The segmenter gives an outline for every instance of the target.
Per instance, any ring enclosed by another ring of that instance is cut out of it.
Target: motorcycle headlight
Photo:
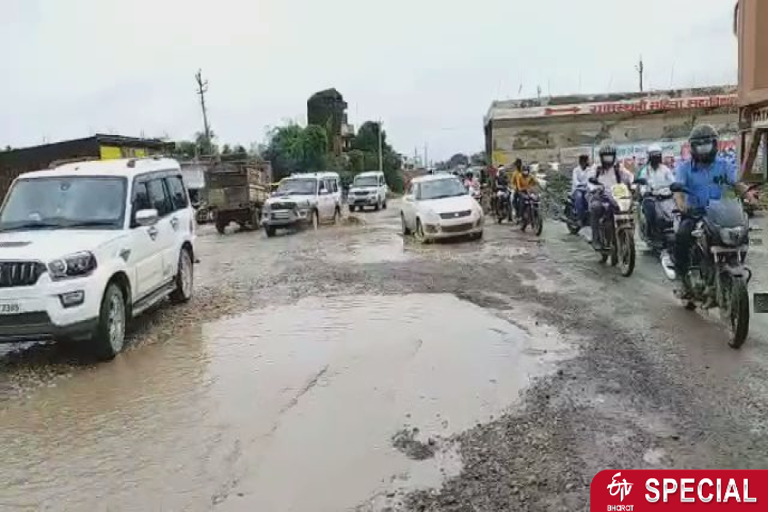
[[[97,265],[96,259],[93,253],[85,251],[73,254],[52,261],[48,263],[48,270],[52,279],[55,280],[86,276],[92,273],[96,269]]]
[[[720,228],[720,237],[723,244],[730,246],[736,246],[740,245],[744,243],[747,232],[747,228],[740,226],[736,227],[728,228]]]
[[[631,198],[620,198],[615,200],[621,212],[626,212],[630,210],[632,205],[632,201]]]

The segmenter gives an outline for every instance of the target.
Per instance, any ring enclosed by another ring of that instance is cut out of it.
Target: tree
[[[349,169],[352,174],[355,175],[364,171],[365,169],[365,153],[358,149],[354,149],[349,151],[347,155],[349,160]]]
[[[374,152],[378,154],[379,146],[379,123],[371,121],[365,121],[359,128],[351,144],[352,149],[358,149],[365,152]],[[391,150],[386,143],[386,131],[382,131],[382,150]]]
[[[176,158],[192,160],[196,156],[196,152],[197,146],[195,142],[189,141],[177,141],[175,144],[174,155]]]
[[[198,132],[195,137],[195,142],[199,150],[199,154],[206,156],[214,155],[218,154],[218,146],[212,142],[215,138],[215,133],[210,129],[210,139],[205,136],[207,135],[203,132]]]
[[[326,131],[323,127],[315,125],[309,125],[301,132],[301,140],[302,156],[301,161],[304,172],[315,172],[324,170],[326,162],[326,156],[328,152],[328,141]]]
[[[487,164],[487,160],[485,152],[481,151],[471,155],[470,160],[471,165],[483,166]]]
[[[13,149],[10,145],[6,145],[5,150],[7,152],[11,151]]]
[[[454,168],[462,165],[465,166],[469,165],[469,158],[465,155],[461,153],[457,153],[452,156],[448,161],[449,167]]]
[[[221,153],[223,155],[230,155],[232,154],[232,150],[229,144],[224,144],[222,148]]]

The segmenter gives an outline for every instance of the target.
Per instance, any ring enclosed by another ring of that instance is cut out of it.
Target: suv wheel
[[[387,202],[385,198],[382,205],[382,206],[383,209],[387,209]]]
[[[177,303],[183,303],[187,302],[192,298],[193,288],[193,282],[194,272],[192,259],[190,253],[187,249],[182,249],[179,258],[177,274],[175,278],[175,288],[170,297],[172,302]]]
[[[101,304],[99,320],[92,340],[94,355],[101,360],[110,360],[123,350],[125,340],[126,314],[126,301],[122,289],[115,283],[110,283],[106,290]]]
[[[334,211],[333,224],[338,224],[341,218],[341,212],[340,207],[337,206]]]
[[[267,237],[271,237],[275,236],[276,232],[276,228],[273,226],[265,225],[265,229],[266,235]]]
[[[375,212],[376,211],[379,211],[381,207],[381,200],[377,198],[377,201],[374,207]]]

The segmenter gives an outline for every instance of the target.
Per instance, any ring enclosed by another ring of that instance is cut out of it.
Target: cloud
[[[19,146],[86,135],[92,131],[114,131],[128,135],[167,133],[180,138],[191,137],[202,125],[193,76],[199,67],[210,80],[209,102],[212,125],[223,141],[247,144],[264,136],[264,127],[287,119],[305,119],[306,100],[314,91],[333,86],[345,94],[352,123],[382,118],[394,147],[408,154],[427,143],[434,158],[445,158],[458,151],[473,151],[483,148],[482,118],[493,99],[510,97],[535,95],[538,84],[546,95],[636,88],[634,65],[642,53],[654,88],[735,81],[736,42],[731,32],[732,6],[713,0],[648,0],[641,4],[627,0],[540,0],[533,2],[486,0],[449,4],[433,0],[376,2],[360,0],[257,0],[253,1],[145,0],[3,0],[4,15],[0,21],[0,69],[5,79],[0,83],[0,145]]]

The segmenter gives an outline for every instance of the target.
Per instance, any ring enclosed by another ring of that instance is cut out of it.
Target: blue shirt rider
[[[690,262],[690,248],[693,242],[691,234],[696,224],[695,215],[703,214],[710,201],[722,199],[723,187],[720,183],[724,181],[735,185],[737,180],[737,170],[736,165],[718,156],[719,134],[711,125],[698,125],[693,129],[689,138],[691,160],[682,162],[676,168],[675,182],[685,187],[688,192],[674,194],[679,210],[694,214],[682,216],[676,235],[674,251],[676,272],[682,282],[681,298],[690,299],[692,294],[688,273]]]

